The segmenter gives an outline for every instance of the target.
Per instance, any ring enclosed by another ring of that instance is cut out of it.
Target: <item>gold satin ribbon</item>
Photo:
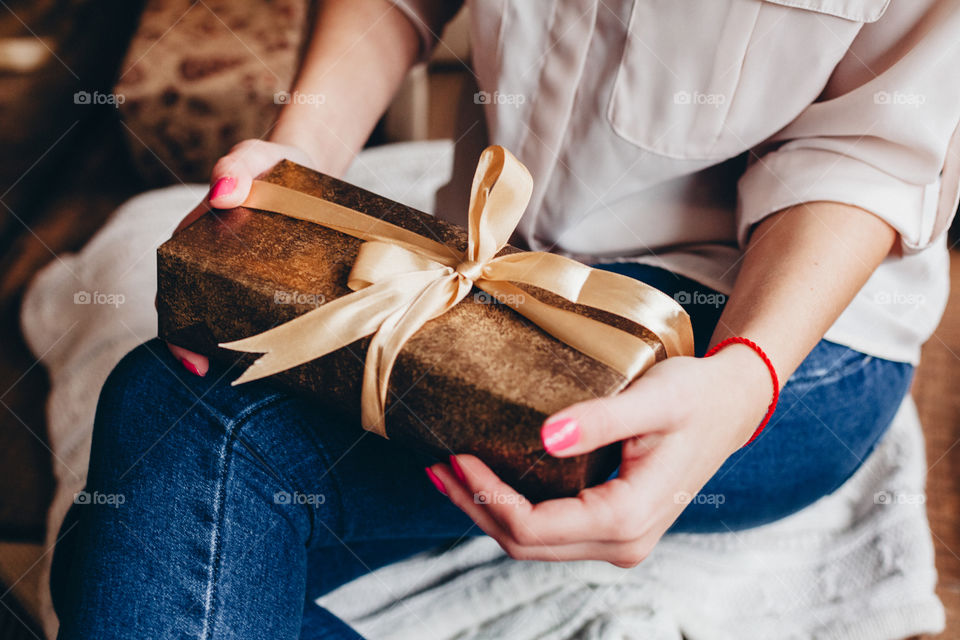
[[[384,416],[389,377],[396,358],[406,341],[428,321],[447,313],[476,286],[507,305],[562,342],[607,365],[630,381],[655,362],[655,351],[642,339],[609,325],[540,301],[512,283],[534,285],[574,302],[617,314],[649,329],[664,345],[668,356],[693,354],[693,339],[689,317],[673,299],[658,290],[632,278],[592,268],[559,255],[542,252],[524,252],[494,257],[506,244],[529,202],[533,181],[525,167],[503,147],[493,145],[482,152],[473,181],[468,216],[468,245],[466,253],[361,212],[276,184],[256,180],[243,206],[282,214],[321,225],[364,240],[347,281],[352,292],[265,332],[219,346],[232,350],[263,354],[233,384],[256,380],[319,358],[372,334],[364,368],[361,417],[363,427],[386,438]]]

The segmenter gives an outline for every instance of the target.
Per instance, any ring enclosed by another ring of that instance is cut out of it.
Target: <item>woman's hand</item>
[[[547,451],[561,458],[585,453],[609,443],[622,441],[622,460],[618,477],[580,492],[578,496],[532,504],[500,480],[480,459],[470,455],[451,456],[451,465],[437,464],[430,467],[453,502],[465,512],[513,558],[529,560],[603,560],[624,568],[640,563],[691,500],[728,457],[751,437],[771,400],[772,384],[765,365],[750,348],[733,344],[710,358],[675,357],[658,363],[620,394],[571,406],[546,420],[542,434]]]
[[[246,199],[254,179],[282,159],[288,159],[308,167],[314,167],[314,161],[306,152],[296,146],[254,139],[241,141],[214,165],[211,178],[211,188],[206,198],[179,223],[174,233],[186,227],[212,208],[225,209],[239,206]],[[186,369],[199,376],[204,376],[209,368],[209,362],[207,357],[168,343],[168,348]]]

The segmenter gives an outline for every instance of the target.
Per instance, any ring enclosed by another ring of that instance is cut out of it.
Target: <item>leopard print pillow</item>
[[[190,0],[148,0],[115,84],[116,101],[133,158],[147,181],[153,185],[208,180],[213,164],[241,139],[266,136],[272,126],[285,95],[295,77],[306,38],[310,8],[308,0],[261,0],[254,2],[213,0],[197,3]]]

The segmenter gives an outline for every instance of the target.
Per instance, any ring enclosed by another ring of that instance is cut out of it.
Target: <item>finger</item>
[[[264,141],[251,139],[243,141],[234,146],[227,155],[221,158],[214,166],[211,179],[210,201],[216,208],[229,208],[240,206],[249,194],[252,182],[257,176],[271,167],[285,155],[285,147]]]
[[[444,486],[449,498],[474,521],[479,528],[497,541],[510,557],[519,560],[544,561],[563,561],[596,560],[609,562],[620,567],[632,567],[644,559],[649,551],[648,547],[643,541],[633,540],[626,542],[599,542],[593,541],[564,544],[545,544],[525,545],[517,541],[515,536],[503,528],[489,512],[489,504],[482,500],[461,481],[457,480],[456,474],[448,465],[438,464],[430,468]]]
[[[646,515],[648,528],[658,522],[668,526],[693,500],[722,464],[723,460],[714,453],[715,447],[692,434],[679,431],[665,436],[660,444],[643,459],[629,459],[625,453],[618,475],[631,487],[634,494],[644,496],[651,510]]]
[[[451,501],[468,515],[479,528],[492,537],[498,540],[506,538],[506,534],[489,514],[481,510],[474,509],[470,506],[476,504],[478,498],[470,492],[469,488],[458,480],[454,472],[449,465],[438,463],[427,468],[437,477],[440,482],[444,492]]]
[[[462,470],[464,479],[457,483],[466,490],[461,503],[451,491],[451,500],[472,516],[480,512],[492,519],[497,527],[522,546],[564,545],[588,542],[621,542],[637,538],[643,530],[644,504],[623,480],[616,478],[596,487],[582,491],[576,497],[555,499],[533,504],[505,483],[486,465],[474,456],[462,454],[451,458]]]
[[[665,429],[670,425],[674,405],[662,392],[662,386],[653,376],[648,380],[644,378],[617,395],[577,403],[549,417],[541,427],[541,438],[546,451],[556,457],[568,457],[591,452],[605,445]]]
[[[253,174],[246,160],[242,155],[243,151],[236,151],[225,156],[216,163],[212,172],[211,180],[212,184],[209,196],[210,203],[213,207],[221,209],[233,208],[241,205],[249,193],[252,184]]]
[[[178,346],[167,343],[167,346],[176,359],[177,358],[186,369],[195,375],[202,377],[205,376],[209,369],[209,361],[207,357],[188,350]]]

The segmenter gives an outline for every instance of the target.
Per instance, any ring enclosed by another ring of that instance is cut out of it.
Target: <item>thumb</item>
[[[547,452],[556,457],[568,457],[587,453],[609,444],[659,430],[663,427],[662,413],[657,402],[635,384],[625,391],[613,396],[581,402],[566,408],[548,418],[541,427],[541,439]]]
[[[219,209],[233,208],[241,205],[249,193],[252,184],[253,174],[245,159],[237,152],[233,152],[217,162],[213,169],[211,179],[211,189],[209,195],[209,201],[212,206]]]

